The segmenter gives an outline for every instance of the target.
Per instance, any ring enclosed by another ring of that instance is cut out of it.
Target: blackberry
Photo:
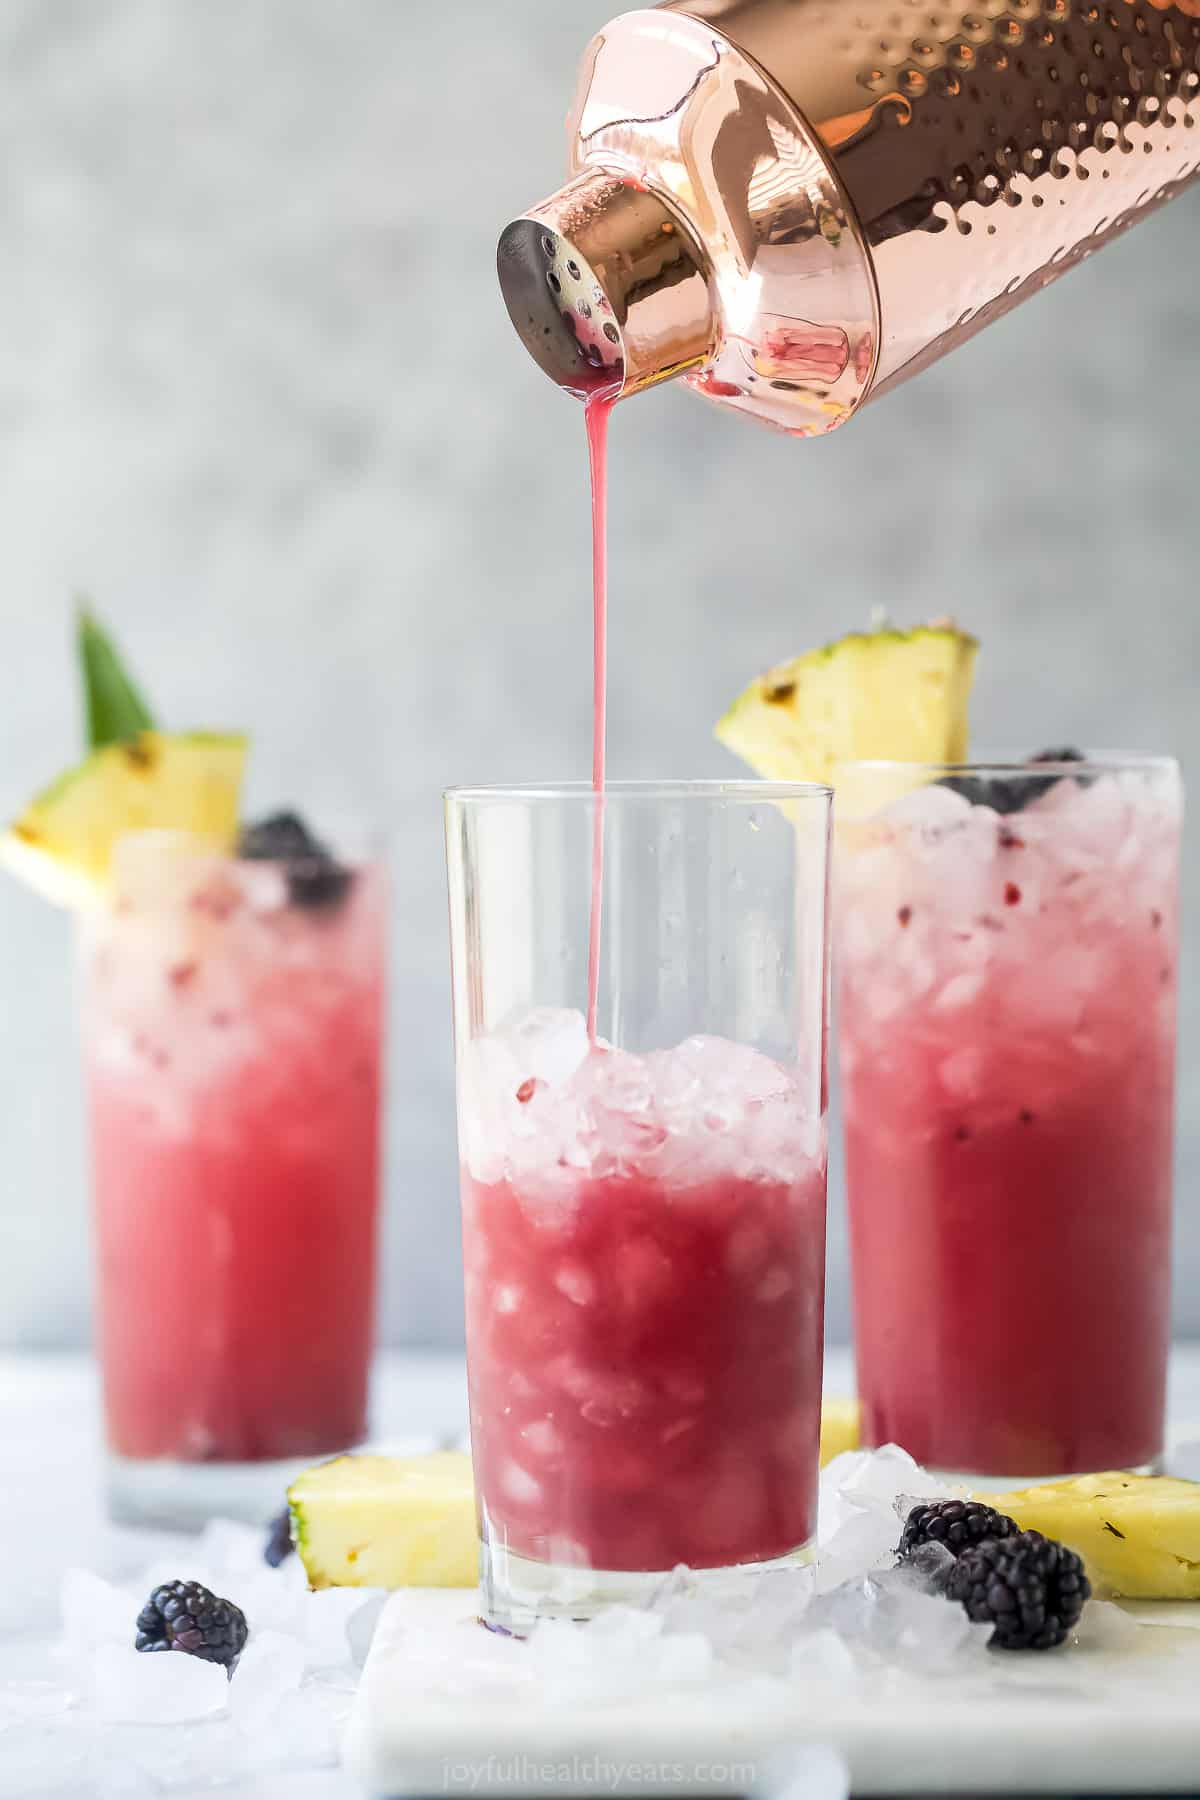
[[[284,1507],[282,1511],[272,1519],[269,1525],[267,1538],[263,1551],[263,1557],[269,1566],[277,1568],[292,1554],[294,1547],[291,1534],[291,1521],[290,1508]]]
[[[304,908],[317,909],[335,906],[345,898],[353,879],[352,872],[337,861],[325,844],[313,835],[298,814],[284,810],[242,828],[238,844],[238,857],[249,860],[269,860],[285,864],[289,896],[292,905]]]
[[[1056,764],[1081,762],[1086,761],[1086,754],[1076,747],[1068,746],[1046,749],[1034,754],[1027,759],[1030,764]]]
[[[990,1646],[1009,1650],[1053,1648],[1062,1643],[1078,1621],[1092,1590],[1078,1554],[1032,1530],[1002,1539],[990,1539],[963,1551],[950,1573],[946,1591],[948,1599],[961,1601],[971,1621],[994,1624]]]
[[[980,1502],[952,1499],[919,1504],[910,1510],[897,1549],[898,1556],[903,1559],[926,1543],[940,1543],[956,1557],[986,1539],[1005,1539],[1018,1533],[1019,1527],[1013,1519]]]
[[[971,805],[994,805],[993,794],[993,782],[985,777],[961,775],[947,775],[940,778],[936,784],[942,786],[964,798]]]
[[[1048,792],[1065,777],[1058,775],[1032,778],[1026,775],[1013,785],[1020,795],[1019,805],[1009,810],[1018,810]],[[1040,751],[1027,759],[1027,765],[1075,763],[1086,761],[1084,753],[1076,748],[1068,746]]]
[[[177,1580],[157,1587],[137,1616],[135,1647],[140,1652],[179,1651],[223,1666],[231,1677],[249,1635],[245,1615],[234,1603],[218,1597],[198,1582]]]
[[[981,776],[946,775],[937,783],[959,794],[972,805],[985,805],[1002,815],[1014,814],[1047,792],[1065,777],[1058,775],[1032,777],[1015,771],[1010,775]],[[1086,760],[1084,753],[1073,746],[1043,750],[1026,759],[1026,766],[1082,762]]]

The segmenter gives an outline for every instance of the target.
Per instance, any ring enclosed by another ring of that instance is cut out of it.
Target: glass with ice
[[[373,1326],[386,906],[384,872],[368,858],[290,862],[232,857],[174,832],[126,836],[115,848],[111,902],[89,909],[82,922],[83,1034],[98,1265],[98,1329],[109,1452],[109,1499],[116,1516],[189,1526],[217,1512],[262,1521],[278,1508],[287,1479],[307,1461],[354,1445],[365,1433],[368,1365]]]
[[[1168,1339],[1181,782],[1170,759],[1117,757],[951,769],[880,763],[848,765],[839,775],[836,920],[840,1047],[855,1306],[855,1338],[866,1443],[899,1442],[924,1465],[1015,1485],[1022,1479],[1152,1465],[1162,1452]]]
[[[825,1200],[824,1076],[828,790],[800,785],[736,783],[653,786],[455,791],[447,802],[469,1378],[485,1604],[492,1622],[519,1629],[537,1615],[586,1615],[609,1599],[643,1599],[677,1563],[706,1571],[805,1560],[815,1524],[822,1343]],[[603,807],[604,875],[596,1035],[586,1027],[593,822]]]

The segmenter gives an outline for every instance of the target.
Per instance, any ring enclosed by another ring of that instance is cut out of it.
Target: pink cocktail
[[[597,1047],[562,1085],[539,1084],[524,1102],[519,1050],[508,1090],[491,1094],[491,1137],[463,1166],[463,1209],[473,1448],[489,1540],[526,1559],[612,1571],[648,1571],[762,1562],[792,1554],[814,1534],[822,1343],[825,1173],[821,1129],[803,1115],[792,1076],[764,1057],[718,1040],[694,1039],[674,1051],[643,1058]],[[496,1117],[507,1106],[528,1110],[527,1131],[497,1163]],[[579,1048],[587,1050],[579,1015],[550,1015],[547,1030],[578,1024]]]
[[[867,1442],[897,1441],[927,1466],[1006,1479],[1149,1465],[1161,1454],[1169,1309],[1180,787],[1174,764],[1151,761],[1079,765],[1052,782],[1042,769],[971,773],[955,786],[925,784],[864,822],[846,823],[838,859],[839,1015],[855,1301],[855,1339]]]
[[[587,789],[451,794],[448,804],[469,1385],[486,1616],[516,1630],[540,1615],[585,1616],[607,1600],[644,1598],[680,1563],[704,1577],[806,1560],[815,1525],[821,1386],[825,1220],[824,1051],[826,790],[745,784]],[[604,931],[597,940],[592,881],[598,809],[603,808]]]
[[[368,1363],[373,1327],[385,921],[385,881],[375,866],[346,869],[306,890],[282,864],[235,861],[148,837],[120,846],[115,905],[86,922],[83,1024],[99,1271],[98,1318],[113,1505],[118,1512],[187,1522],[218,1509],[264,1517],[279,1500],[278,1466],[352,1446],[365,1432]]]

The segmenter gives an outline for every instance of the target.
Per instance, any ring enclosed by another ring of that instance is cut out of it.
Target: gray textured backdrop
[[[495,291],[491,257],[498,224],[558,182],[572,69],[604,0],[515,0],[412,8],[393,0],[6,0],[0,15],[0,809],[10,811],[73,752],[78,722],[67,644],[70,593],[86,587],[131,647],[149,688],[174,721],[254,727],[253,797],[372,814],[396,833],[397,857],[385,1332],[394,1342],[454,1341],[461,1329],[439,789],[449,781],[578,775],[587,771],[589,606],[582,420],[516,346]],[[611,748],[614,775],[701,775],[730,767],[708,730],[732,690],[761,665],[849,627],[881,599],[903,620],[954,610],[982,636],[976,741],[1030,746],[1065,738],[1192,754],[1200,744],[1194,680],[1197,650],[1200,194],[1191,195],[827,443],[795,444],[726,418],[681,391],[643,397],[615,422]],[[88,1334],[88,1254],[67,922],[7,881],[0,885],[0,1343],[71,1344]],[[1200,1078],[1195,955],[1188,956],[1181,1076],[1179,1327],[1200,1332]],[[844,1245],[835,1189],[830,1325],[846,1331]]]

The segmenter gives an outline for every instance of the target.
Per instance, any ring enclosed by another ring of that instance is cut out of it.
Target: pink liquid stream
[[[607,608],[607,446],[609,418],[614,400],[606,395],[589,396],[585,409],[592,502],[593,611],[593,729],[592,784],[596,800],[593,822],[590,917],[589,926],[587,1030],[591,1042],[596,1039],[601,938],[604,849],[604,799],[606,760]]]

